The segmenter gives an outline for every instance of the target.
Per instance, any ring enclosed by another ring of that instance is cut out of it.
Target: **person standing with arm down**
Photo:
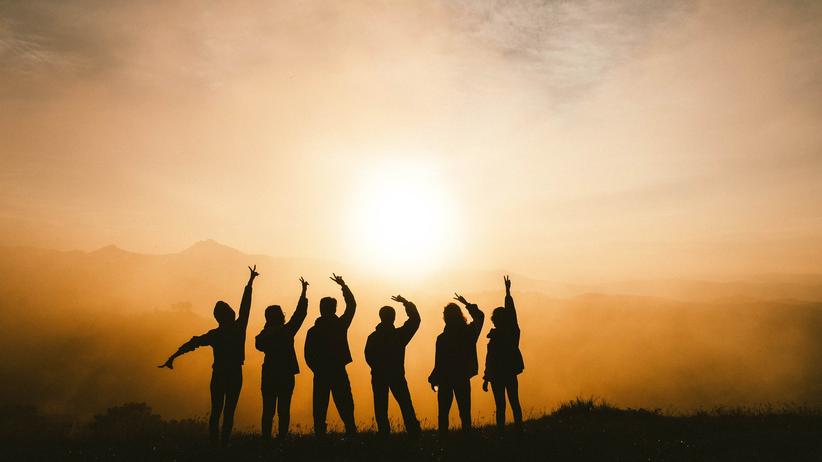
[[[323,297],[320,302],[320,316],[307,332],[305,344],[305,357],[306,363],[313,373],[313,414],[315,435],[321,436],[326,434],[326,420],[330,394],[332,395],[339,414],[344,424],[347,436],[357,432],[354,416],[354,406],[350,383],[345,366],[352,361],[347,336],[356,308],[356,302],[352,293],[341,276],[334,275],[330,278],[341,287],[346,306],[342,315],[338,317],[336,313],[337,300],[332,297]]]
[[[488,334],[489,341],[487,346],[486,365],[483,380],[483,390],[487,392],[490,381],[496,407],[496,417],[497,429],[500,434],[504,433],[506,404],[506,391],[510,403],[514,419],[515,429],[519,432],[522,428],[522,412],[519,400],[517,375],[524,371],[524,364],[521,352],[519,348],[520,334],[515,306],[510,290],[511,284],[510,277],[504,276],[504,282],[506,291],[505,300],[505,306],[494,309],[491,319],[494,326]]]
[[[379,433],[385,435],[390,434],[390,423],[388,417],[388,395],[389,389],[400,407],[407,434],[416,435],[420,434],[420,425],[415,413],[405,375],[404,364],[406,347],[417,331],[420,325],[420,315],[415,305],[400,295],[392,296],[392,300],[402,303],[409,319],[398,329],[394,325],[396,314],[392,306],[383,306],[379,311],[380,323],[376,326],[375,331],[368,336],[365,348],[365,358],[371,368],[375,418]]]
[[[244,362],[245,342],[252,297],[252,283],[258,275],[255,267],[249,267],[250,274],[248,282],[244,289],[238,318],[236,320],[234,310],[224,301],[218,301],[215,305],[213,314],[219,326],[200,336],[196,336],[184,344],[163,364],[157,367],[172,369],[175,358],[203,346],[212,346],[214,359],[210,386],[211,398],[211,411],[209,421],[209,432],[212,443],[220,442],[223,446],[227,444],[232,434],[234,415],[242,385],[242,366]],[[222,434],[218,434],[220,415],[223,415]]]
[[[265,313],[266,323],[263,329],[256,337],[255,345],[258,350],[265,353],[265,357],[262,368],[261,390],[263,403],[261,427],[263,439],[271,439],[272,423],[275,412],[279,412],[278,438],[283,439],[289,434],[290,408],[295,382],[295,375],[300,373],[294,346],[294,338],[306,318],[308,302],[306,294],[309,283],[301,277],[302,291],[296,308],[289,321],[285,323],[285,318],[282,308],[278,305],[273,305],[266,308]]]
[[[463,431],[471,431],[471,409],[470,378],[478,374],[478,364],[476,344],[484,322],[484,315],[477,305],[470,303],[461,295],[455,293],[455,300],[465,305],[473,321],[468,324],[459,306],[452,302],[444,307],[443,314],[445,325],[443,333],[437,336],[434,368],[428,379],[432,389],[438,392],[438,428],[441,435],[446,435],[449,425],[449,415],[454,396],[456,399]]]

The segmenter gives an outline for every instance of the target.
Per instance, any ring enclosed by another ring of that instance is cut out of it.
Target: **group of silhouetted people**
[[[352,360],[347,334],[356,310],[356,300],[342,277],[335,274],[330,278],[341,287],[345,306],[342,316],[336,314],[337,300],[331,296],[320,299],[320,315],[306,334],[304,354],[306,364],[313,372],[313,417],[315,435],[325,435],[329,397],[333,399],[348,436],[356,433],[353,397],[346,367]],[[209,430],[212,442],[226,444],[231,436],[234,415],[241,388],[246,333],[251,305],[253,283],[258,274],[254,265],[244,289],[238,318],[227,303],[219,300],[213,308],[218,327],[183,344],[161,367],[172,369],[175,358],[202,346],[212,346],[214,359],[211,383],[211,407]],[[445,327],[437,338],[434,368],[427,380],[438,394],[438,428],[441,435],[448,431],[449,413],[455,397],[463,430],[471,430],[471,378],[478,374],[477,344],[484,322],[484,313],[458,293],[454,299],[465,305],[472,322],[467,321],[459,305],[452,302],[445,306],[443,312]],[[405,376],[405,349],[419,328],[421,319],[416,306],[398,294],[391,299],[403,305],[408,319],[399,327],[395,327],[396,311],[389,305],[379,309],[380,322],[368,337],[365,348],[365,358],[371,369],[375,418],[379,434],[390,434],[388,415],[389,390],[399,405],[407,434],[418,435],[420,429]],[[274,414],[279,414],[278,438],[284,438],[289,431],[291,401],[299,368],[293,340],[306,318],[308,309],[307,290],[309,283],[300,277],[302,291],[295,310],[288,322],[280,305],[268,306],[265,311],[265,326],[255,339],[255,347],[265,354],[262,370],[262,437],[271,438]],[[510,292],[511,283],[507,275],[504,279],[506,293],[504,306],[493,310],[483,382],[484,392],[491,386],[496,406],[497,429],[502,433],[505,423],[506,393],[512,409],[516,431],[521,430],[522,413],[519,401],[517,376],[525,369],[519,347],[520,331],[513,299]],[[222,432],[219,423],[222,414]]]

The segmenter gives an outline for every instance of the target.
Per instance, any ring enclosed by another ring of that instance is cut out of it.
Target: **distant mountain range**
[[[425,276],[406,280],[381,274],[370,274],[345,263],[312,259],[286,258],[247,254],[212,240],[198,242],[178,253],[156,255],[131,252],[112,245],[89,252],[48,250],[24,247],[0,247],[0,288],[7,296],[52,299],[61,295],[66,302],[92,306],[119,306],[123,309],[163,308],[175,303],[186,302],[198,306],[212,306],[216,297],[238,297],[246,272],[246,265],[256,264],[263,275],[258,290],[262,296],[295,294],[298,276],[304,276],[314,284],[313,288],[334,291],[335,287],[326,277],[333,272],[344,275],[354,287],[368,287],[371,291],[388,294],[399,292],[424,294],[447,300],[455,290],[469,294],[496,293],[500,290],[503,271],[462,270],[438,271]],[[768,301],[822,301],[822,275],[766,275],[745,281],[713,281],[665,279],[599,283],[550,282],[512,274],[519,291],[537,292],[549,297],[572,297],[594,293],[644,296],[686,301],[702,301],[743,302],[759,300]]]

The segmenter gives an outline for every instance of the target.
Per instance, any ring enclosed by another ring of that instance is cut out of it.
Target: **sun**
[[[353,199],[350,232],[358,258],[373,269],[391,273],[417,273],[435,269],[446,259],[452,247],[455,221],[451,195],[436,170],[422,164],[392,162],[369,168],[363,176]]]

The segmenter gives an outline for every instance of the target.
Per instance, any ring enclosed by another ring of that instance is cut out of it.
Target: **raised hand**
[[[252,266],[254,267],[249,266],[248,268],[250,272],[249,283],[253,282],[255,278],[259,276],[260,275],[256,270],[256,265]]]
[[[404,305],[410,302],[402,296],[400,295],[395,295],[397,296],[393,296],[390,298],[394,301],[402,303]]]
[[[173,370],[173,357],[170,357],[166,362],[161,365],[157,366],[159,368],[168,368]]]
[[[329,278],[336,283],[341,286],[345,286],[346,284],[343,279],[342,276],[339,276],[334,273],[332,273],[332,277]]]
[[[302,289],[304,293],[306,291],[309,284],[303,277],[300,277],[299,280],[302,286]]]
[[[454,300],[458,301],[463,304],[465,305],[469,305],[469,303],[463,296],[458,294],[458,293],[453,294],[455,295]]]
[[[504,276],[504,280],[505,288],[507,293],[510,293],[511,283],[510,277],[507,275]]]

